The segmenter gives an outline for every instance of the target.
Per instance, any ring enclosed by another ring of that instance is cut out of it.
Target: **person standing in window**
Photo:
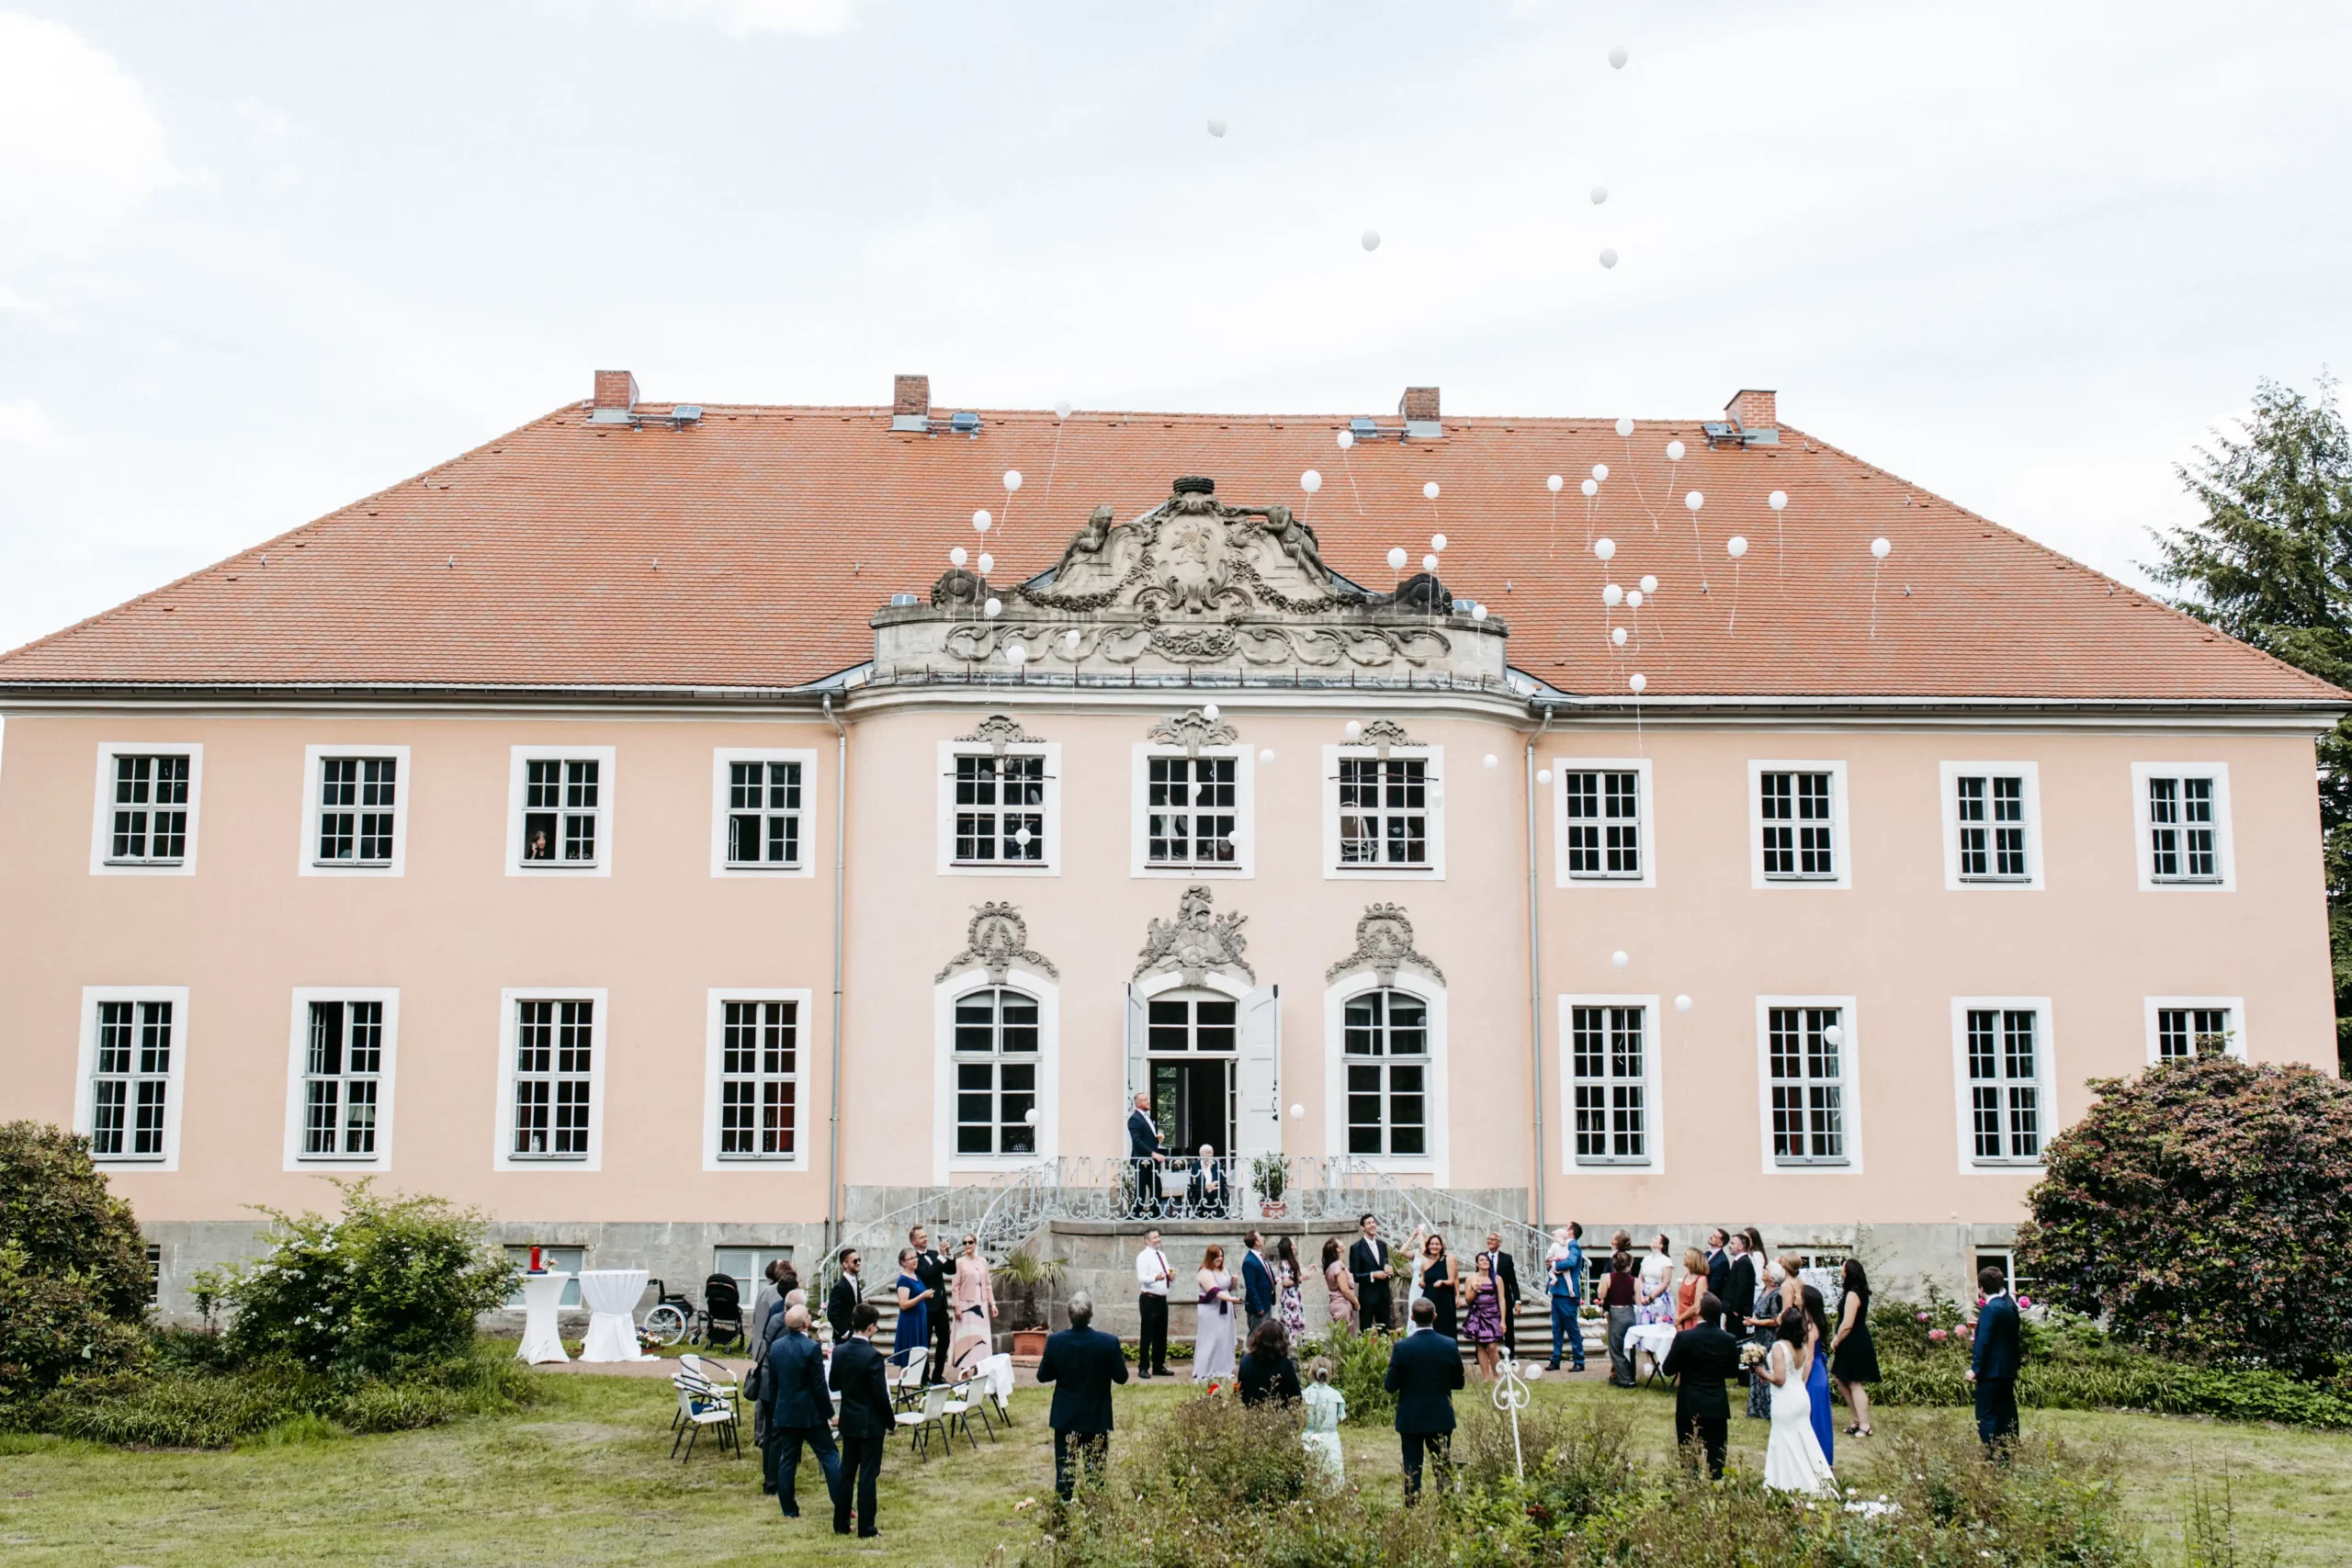
[[[1461,1277],[1457,1261],[1449,1256],[1442,1235],[1432,1233],[1424,1244],[1421,1255],[1420,1284],[1424,1298],[1432,1302],[1436,1331],[1449,1338],[1457,1337],[1457,1312],[1460,1302]]]
[[[544,861],[552,859],[551,845],[548,835],[545,829],[535,829],[531,834],[525,853],[525,859],[534,861]]]
[[[1197,1317],[1193,1380],[1197,1382],[1216,1382],[1232,1378],[1236,1369],[1235,1352],[1237,1327],[1232,1299],[1233,1278],[1225,1269],[1225,1249],[1214,1244],[1206,1248],[1202,1265],[1196,1275]]]
[[[1871,1437],[1867,1384],[1878,1381],[1880,1372],[1869,1323],[1871,1292],[1863,1266],[1858,1258],[1849,1258],[1843,1266],[1842,1296],[1838,1325],[1830,1344],[1830,1375],[1843,1390],[1854,1422],[1846,1429],[1849,1437]]]
[[[955,1320],[949,1359],[950,1381],[970,1376],[992,1350],[992,1325],[997,1313],[988,1265],[979,1253],[976,1235],[967,1234],[962,1237],[961,1251],[955,1263],[951,1299]]]
[[[893,1364],[904,1368],[928,1357],[931,1340],[928,1314],[935,1293],[917,1274],[919,1254],[913,1246],[902,1248],[899,1260],[900,1272],[895,1285],[899,1314],[894,1333]]]

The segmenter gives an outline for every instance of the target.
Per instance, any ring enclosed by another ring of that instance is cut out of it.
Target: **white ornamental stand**
[[[1494,1407],[1510,1415],[1513,1438],[1515,1466],[1518,1479],[1523,1483],[1524,1472],[1520,1429],[1520,1414],[1530,1403],[1532,1392],[1527,1379],[1540,1375],[1541,1368],[1531,1369],[1523,1373],[1521,1361],[1506,1349],[1501,1356],[1491,1396]]]

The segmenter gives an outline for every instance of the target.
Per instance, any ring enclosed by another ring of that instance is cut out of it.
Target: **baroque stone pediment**
[[[1238,743],[1238,734],[1230,724],[1208,717],[1201,708],[1195,708],[1159,722],[1148,733],[1147,739],[1154,744],[1184,749],[1189,756],[1197,757],[1204,746],[1229,746]]]
[[[987,743],[996,756],[1002,756],[1011,744],[1043,744],[1042,739],[1027,731],[1016,717],[1001,713],[992,713],[980,721],[972,732],[955,738],[957,743]]]
[[[1354,969],[1372,966],[1383,986],[1393,985],[1397,969],[1410,964],[1442,985],[1446,983],[1440,968],[1415,950],[1413,927],[1402,906],[1393,903],[1371,904],[1356,925],[1356,949],[1327,969],[1327,983]]]
[[[949,960],[935,977],[934,984],[944,982],[957,972],[978,965],[985,969],[991,985],[1003,985],[1012,965],[1017,963],[1057,980],[1057,970],[1050,961],[1028,948],[1025,920],[1011,903],[989,902],[977,907],[967,928],[967,947]]]
[[[1212,910],[1213,894],[1206,886],[1189,886],[1181,897],[1175,920],[1150,920],[1147,939],[1132,978],[1139,979],[1152,973],[1176,972],[1187,986],[1201,986],[1211,972],[1232,972],[1254,983],[1254,972],[1241,953],[1248,941],[1240,930],[1248,917],[1237,914],[1216,915]]]

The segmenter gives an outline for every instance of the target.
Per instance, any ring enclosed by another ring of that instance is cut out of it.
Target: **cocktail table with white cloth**
[[[1645,1356],[1650,1359],[1649,1377],[1659,1376],[1665,1358],[1672,1345],[1677,1331],[1671,1324],[1639,1325],[1627,1332],[1624,1341],[1629,1353],[1635,1359],[1637,1382],[1641,1374],[1640,1359]]]
[[[582,1299],[592,1314],[580,1359],[584,1362],[633,1361],[654,1359],[640,1352],[633,1312],[650,1280],[649,1269],[585,1269],[579,1275]]]
[[[521,1288],[526,1314],[525,1327],[516,1358],[532,1364],[570,1360],[560,1339],[557,1314],[560,1299],[572,1275],[551,1272],[525,1275]]]

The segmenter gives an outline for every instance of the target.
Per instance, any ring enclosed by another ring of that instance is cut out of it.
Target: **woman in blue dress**
[[[894,1337],[893,1365],[901,1369],[928,1355],[930,1341],[928,1327],[933,1292],[913,1272],[918,1255],[912,1247],[902,1248],[899,1258],[900,1274],[895,1284],[899,1312]]]
[[[1830,1337],[1824,1297],[1817,1287],[1805,1283],[1801,1292],[1815,1355],[1806,1382],[1812,1404],[1811,1419],[1825,1458],[1834,1464],[1834,1423],[1830,1404],[1830,1382],[1826,1360]]]

